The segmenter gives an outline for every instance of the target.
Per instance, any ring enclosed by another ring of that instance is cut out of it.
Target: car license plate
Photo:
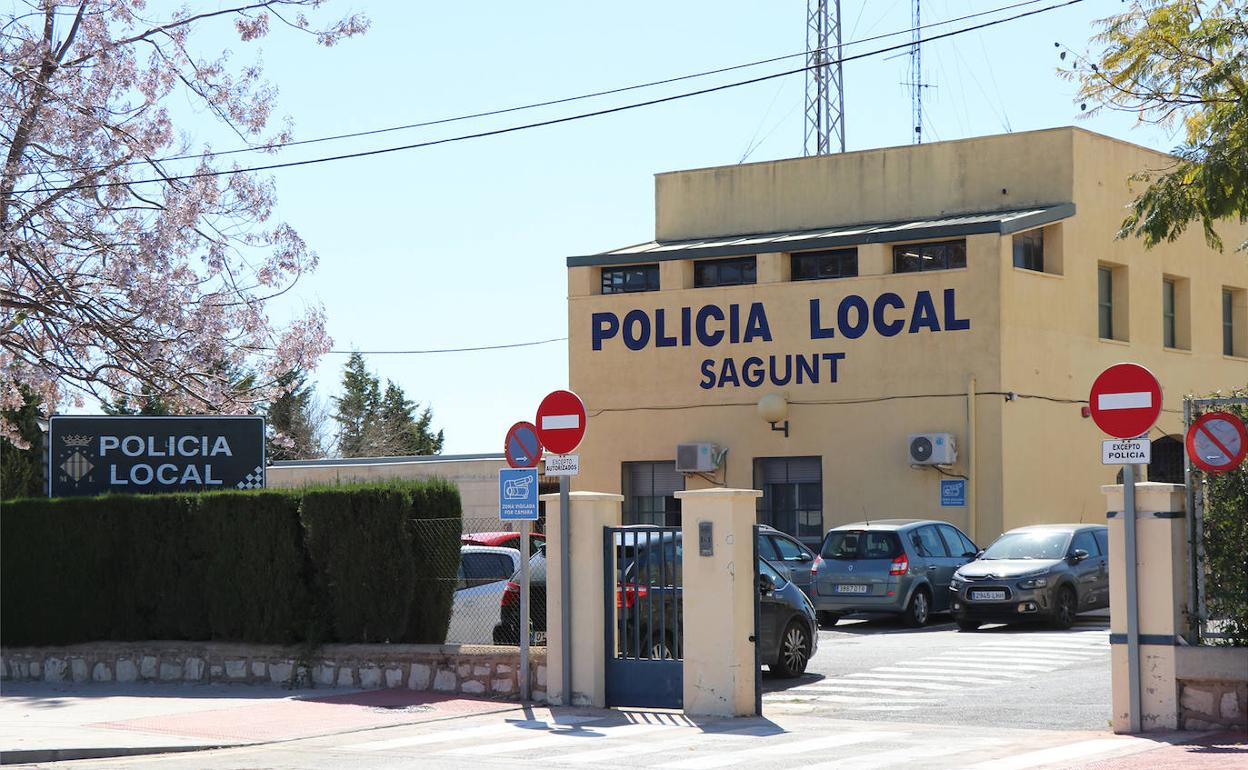
[[[863,594],[868,593],[868,586],[859,584],[842,584],[836,586],[836,592],[839,593]]]
[[[1003,590],[976,590],[970,592],[969,598],[973,600],[985,600],[989,601],[996,600],[1006,600],[1006,592]]]

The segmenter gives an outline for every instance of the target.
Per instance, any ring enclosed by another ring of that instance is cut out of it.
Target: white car
[[[509,580],[520,567],[520,551],[514,548],[470,545],[462,545],[457,588],[455,592],[446,640],[447,644],[493,644],[493,628],[499,623],[502,598]]]

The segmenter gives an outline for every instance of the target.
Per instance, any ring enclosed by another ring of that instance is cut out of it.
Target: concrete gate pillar
[[[1185,502],[1184,485],[1145,482],[1135,484],[1136,513],[1138,630],[1140,639],[1140,725],[1142,730],[1178,730],[1179,694],[1176,676],[1176,640],[1186,629],[1187,579]],[[1134,707],[1130,699],[1127,639],[1127,597],[1123,485],[1109,485],[1101,487],[1107,498],[1109,542],[1112,690],[1112,725],[1115,733],[1130,733],[1130,714]]]
[[[569,530],[568,534],[571,596],[570,601],[571,667],[570,698],[563,691],[562,579],[560,555],[565,534],[560,529],[560,494],[548,494],[540,497],[546,504],[547,539],[546,556],[547,699],[550,704],[606,706],[604,630],[604,577],[603,528],[620,526],[622,495],[593,492],[569,492]]]
[[[683,704],[685,713],[696,715],[739,716],[755,715],[756,697],[755,626],[755,604],[757,589],[755,578],[753,527],[756,521],[756,499],[763,494],[756,489],[712,489],[675,492],[682,504],[683,658]],[[710,522],[712,555],[700,556],[700,524]]]

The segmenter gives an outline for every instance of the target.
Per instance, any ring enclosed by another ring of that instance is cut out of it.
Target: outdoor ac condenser
[[[921,433],[908,435],[908,456],[910,465],[952,465],[956,463],[957,456],[954,436],[949,433]]]
[[[717,467],[718,447],[711,443],[683,443],[677,445],[676,458],[676,471],[690,473],[715,471]]]

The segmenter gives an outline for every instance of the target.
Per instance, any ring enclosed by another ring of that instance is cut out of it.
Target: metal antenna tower
[[[842,50],[841,0],[808,0],[807,29],[806,114],[804,152],[806,156],[830,154],[837,151],[833,142],[839,144],[839,152],[845,152],[844,93],[843,83]]]
[[[912,18],[912,43],[910,51],[911,77],[909,84],[911,90],[912,106],[912,143],[922,144],[922,90],[924,86],[922,79],[921,46],[921,0],[914,0]]]

